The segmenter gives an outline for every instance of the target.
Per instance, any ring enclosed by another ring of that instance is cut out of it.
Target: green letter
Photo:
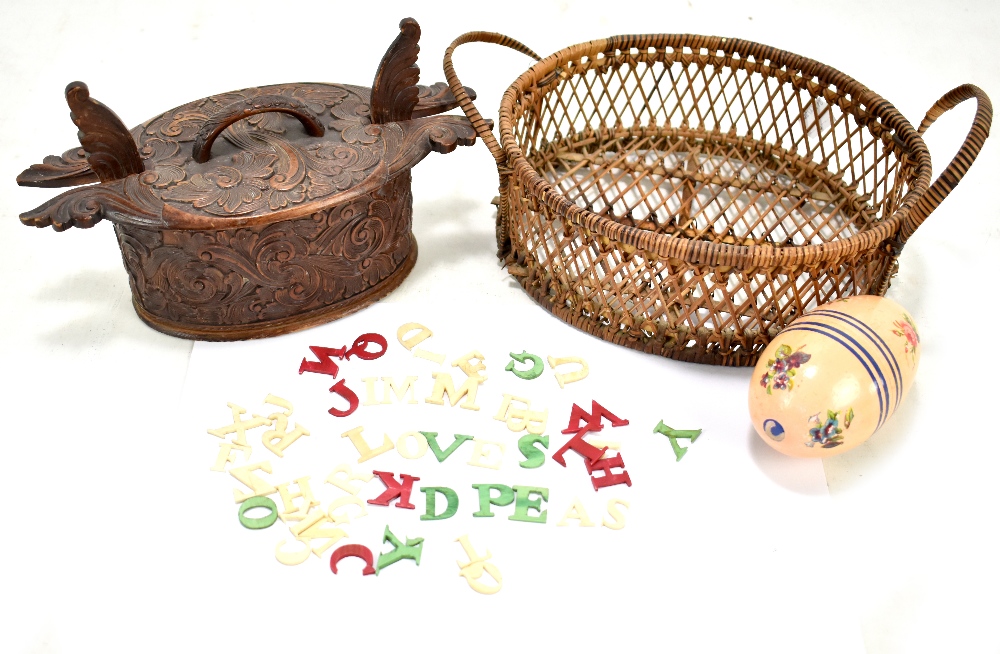
[[[425,494],[426,506],[425,514],[420,516],[420,520],[441,520],[449,518],[456,514],[459,502],[458,497],[455,491],[446,487],[421,487],[421,491]],[[436,514],[436,497],[437,493],[441,493],[447,499],[448,505],[445,511],[439,515]]]
[[[377,564],[376,576],[384,568],[402,559],[412,559],[419,566],[422,549],[423,538],[410,539],[406,539],[405,546],[391,531],[387,525],[384,532],[384,538],[383,543],[391,543],[393,547],[392,551],[385,553],[380,553]]]
[[[667,437],[675,454],[677,463],[686,454],[688,447],[682,447],[677,443],[677,439],[682,438],[688,439],[690,443],[694,443],[703,430],[675,430],[665,425],[661,419],[653,431]]]
[[[515,513],[508,518],[511,520],[540,523],[545,523],[547,519],[547,510],[541,510],[541,503],[548,500],[548,489],[537,487],[516,486],[512,487],[516,494]],[[538,516],[529,516],[528,512],[529,508],[538,512]],[[539,496],[535,499],[531,499],[532,494]]]
[[[473,488],[477,490],[479,494],[479,498],[480,510],[473,514],[474,517],[494,517],[489,505],[504,506],[511,504],[515,499],[514,491],[510,487],[500,484],[473,484]],[[494,488],[499,492],[499,496],[495,498],[491,497],[491,492]]]
[[[505,369],[521,379],[528,380],[532,380],[540,376],[544,370],[544,366],[541,358],[522,350],[522,354],[509,353],[512,360],[506,365]],[[531,368],[525,371],[515,369],[515,361],[522,364],[529,361],[533,364]]]
[[[545,454],[533,445],[539,442],[543,447],[547,449],[549,444],[549,436],[537,436],[529,433],[521,437],[518,441],[518,448],[526,460],[519,463],[520,467],[525,468],[536,468],[542,466],[545,460]]]
[[[453,443],[447,449],[442,451],[436,440],[437,432],[419,432],[425,437],[430,448],[439,462],[442,462],[446,459],[463,443],[468,440],[473,440],[472,436],[457,434],[454,437]]]
[[[279,513],[276,504],[270,498],[262,496],[254,496],[244,501],[239,508],[238,513],[238,517],[241,524],[248,529],[263,529],[269,527],[275,523],[278,518]],[[255,518],[247,517],[245,513],[255,508],[266,508],[269,512],[266,516]]]

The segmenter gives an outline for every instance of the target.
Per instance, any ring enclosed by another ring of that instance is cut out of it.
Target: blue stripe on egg
[[[884,377],[870,353],[854,339],[842,331],[824,323],[810,322],[800,320],[784,330],[788,332],[799,331],[813,332],[827,337],[843,346],[861,363],[875,386],[879,405],[879,419],[876,429],[880,428],[883,423],[888,416],[888,387]],[[856,350],[849,345],[848,341],[856,346]],[[883,394],[883,388],[885,392],[885,398]],[[844,340],[837,335],[843,336]]]
[[[900,367],[892,351],[886,343],[871,327],[852,316],[842,312],[829,309],[822,309],[810,313],[809,316],[826,316],[840,320],[854,326],[871,340],[887,361],[892,372],[896,385],[896,407],[902,399],[902,375]]]

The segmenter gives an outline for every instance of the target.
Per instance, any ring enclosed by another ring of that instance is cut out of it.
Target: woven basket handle
[[[989,97],[979,88],[969,83],[953,89],[938,100],[926,114],[917,131],[921,135],[942,115],[964,101],[973,98],[977,101],[977,108],[971,129],[957,154],[922,196],[907,217],[901,229],[900,240],[905,243],[922,223],[956,186],[963,177],[979,153],[989,133],[992,119],[992,107]]]
[[[451,90],[463,111],[470,121],[479,136],[489,148],[499,166],[505,166],[507,162],[505,153],[491,131],[487,122],[481,115],[466,92],[454,69],[452,62],[452,54],[458,46],[468,43],[475,42],[491,43],[508,47],[531,57],[537,61],[541,59],[535,52],[523,44],[505,35],[489,32],[475,31],[466,33],[458,37],[447,49],[444,56],[444,71]]]

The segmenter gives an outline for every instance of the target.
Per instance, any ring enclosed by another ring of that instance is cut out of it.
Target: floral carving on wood
[[[370,122],[369,100],[371,89],[358,86],[315,83],[270,86],[217,95],[176,108],[133,128],[130,132],[139,149],[142,159],[153,165],[162,165],[167,158],[160,152],[146,149],[151,140],[180,143],[191,142],[205,121],[227,104],[262,94],[282,93],[307,104],[315,114],[333,116],[328,126],[341,132],[347,131],[346,140],[357,143],[374,135],[364,133]],[[93,172],[82,148],[74,147],[58,156],[47,156],[41,164],[34,164],[17,178],[20,185],[44,187],[74,186],[98,181],[97,175]],[[446,83],[439,82],[428,86],[418,86],[418,102],[412,113],[413,118],[432,116],[456,107],[457,102]],[[259,130],[283,135],[287,130],[282,116],[273,114],[258,114],[246,120]],[[465,88],[471,99],[476,99],[475,90]]]
[[[214,216],[241,216],[264,210],[276,210],[345,190],[360,183],[371,174],[382,160],[385,150],[380,127],[370,125],[368,99],[348,87],[332,85],[285,85],[275,87],[255,88],[208,98],[163,115],[147,124],[139,137],[141,155],[153,161],[155,175],[143,180],[162,189],[163,200],[187,203]],[[227,158],[216,157],[187,179],[181,164],[188,153],[181,144],[195,140],[196,128],[225,106],[261,96],[265,91],[267,95],[285,94],[303,102],[319,115],[332,117],[328,125],[336,132],[331,139],[302,140],[293,119],[278,113],[259,114],[236,123],[223,132],[223,138],[241,150]]]
[[[209,325],[240,325],[279,319],[328,306],[357,294],[387,279],[411,253],[411,212],[410,175],[407,171],[379,190],[350,202],[297,219],[273,224],[211,231],[151,230],[116,224],[116,232],[134,293],[146,311],[156,317],[178,323]]]
[[[266,204],[264,196],[269,189],[268,179],[274,172],[273,165],[277,158],[275,155],[254,154],[247,152],[241,152],[233,155],[230,165],[220,165],[207,172],[193,175],[190,180],[179,182],[164,191],[162,198],[192,203],[196,208],[205,208],[208,212],[224,215],[236,215],[253,211],[259,209]]]
[[[41,164],[33,164],[18,176],[17,181],[19,185],[46,187],[57,187],[98,182],[98,178],[91,168],[83,148],[76,147],[68,150],[61,155],[52,155],[46,156]]]

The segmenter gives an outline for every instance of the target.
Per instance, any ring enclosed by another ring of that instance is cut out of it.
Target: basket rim
[[[855,79],[821,62],[763,44],[736,38],[687,34],[634,34],[614,36],[580,43],[559,50],[540,60],[525,71],[504,92],[499,111],[500,139],[510,170],[518,175],[527,193],[539,199],[558,216],[615,241],[664,257],[677,258],[694,265],[733,266],[744,268],[809,265],[841,261],[861,252],[873,249],[900,231],[906,217],[930,186],[932,170],[929,151],[915,128],[892,104]],[[626,50],[637,50],[637,56],[645,50],[665,47],[680,49],[688,57],[720,56],[763,74],[783,69],[808,88],[825,89],[857,106],[860,113],[879,123],[912,159],[914,179],[894,212],[867,230],[828,243],[777,247],[769,244],[737,245],[711,242],[653,232],[621,223],[573,204],[539,174],[524,156],[513,130],[514,105],[526,90],[537,87],[540,80],[547,84],[559,78],[545,79],[570,61],[624,54]]]

